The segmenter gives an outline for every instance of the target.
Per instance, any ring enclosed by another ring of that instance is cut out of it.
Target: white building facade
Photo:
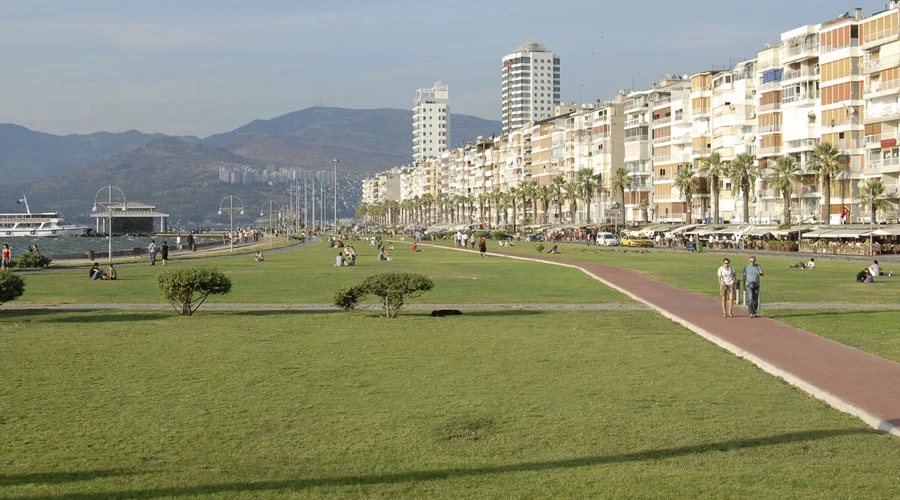
[[[417,89],[413,110],[413,156],[415,162],[421,162],[428,158],[435,158],[448,149],[450,119],[449,98],[449,89],[445,83],[437,81],[431,89]]]
[[[506,134],[533,122],[549,118],[554,116],[554,107],[560,104],[560,58],[540,44],[534,43],[526,43],[514,52],[502,58],[502,93],[501,100],[502,118],[502,133]]]

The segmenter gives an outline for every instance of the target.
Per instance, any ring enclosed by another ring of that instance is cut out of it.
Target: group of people
[[[168,261],[169,253],[169,247],[166,240],[159,248],[155,243],[155,240],[151,240],[150,244],[148,246],[148,252],[150,260],[150,265],[155,267],[156,263],[157,255],[159,253],[161,258],[162,266],[166,266]]]
[[[113,264],[109,263],[106,271],[102,271],[99,266],[98,262],[95,262],[89,272],[89,276],[91,280],[117,280],[117,272]]]
[[[876,276],[892,276],[892,271],[884,272],[879,264],[878,260],[874,260],[873,264],[860,271],[856,276],[856,282],[873,283]]]
[[[354,266],[356,262],[357,254],[355,250],[352,245],[348,245],[344,247],[343,251],[339,251],[336,257],[335,267]]]
[[[796,268],[808,270],[811,270],[815,268],[815,259],[816,258],[812,257],[805,263],[801,261],[788,267],[792,268]]]
[[[742,277],[745,289],[747,293],[747,303],[750,318],[756,318],[758,314],[760,285],[764,272],[761,266],[757,264],[755,256],[750,256],[748,264],[743,267]],[[721,304],[723,317],[733,317],[733,308],[736,297],[736,271],[730,264],[730,258],[724,258],[720,267],[717,272],[718,280],[720,286]]]

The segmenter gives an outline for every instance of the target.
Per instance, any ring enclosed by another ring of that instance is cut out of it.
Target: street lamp
[[[230,245],[230,251],[233,252],[234,228],[233,220],[235,212],[244,215],[243,201],[238,197],[234,195],[225,196],[220,203],[218,214],[220,215],[224,212],[228,213],[230,218],[230,239],[229,237]],[[235,198],[240,203],[240,207],[235,207]],[[226,208],[225,201],[229,199],[229,204]]]
[[[334,227],[336,234],[338,231],[338,224],[337,207],[336,200],[337,192],[336,188],[337,182],[336,183],[337,175],[337,164],[341,162],[338,158],[333,158],[332,161],[334,167],[333,190],[333,207],[334,223]]]
[[[278,206],[277,210],[280,214],[281,210],[281,205],[273,200],[270,200],[262,205],[260,212],[260,217],[264,217],[264,209],[268,204],[268,226],[267,230],[269,235],[270,247],[272,246],[272,222],[273,204]]]
[[[872,209],[870,217],[869,232],[869,256],[873,255],[873,226],[875,214],[874,213],[874,202],[872,205],[873,209]],[[861,209],[864,205],[863,198],[863,190],[867,188],[867,184],[864,180],[860,179],[857,184],[859,188],[860,200],[860,205]]]
[[[115,204],[121,204],[121,210],[126,211],[126,199],[123,191],[115,186],[109,185],[99,189],[95,196],[92,212],[96,213],[99,211],[98,206],[105,208],[108,221],[107,233],[108,241],[108,262],[111,263],[112,245],[112,206]],[[108,191],[107,201],[99,200],[100,193],[105,190]],[[121,196],[121,202],[113,200],[113,190],[117,191]]]

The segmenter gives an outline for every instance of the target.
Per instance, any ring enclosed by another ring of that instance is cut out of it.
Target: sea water
[[[55,255],[87,254],[92,250],[96,253],[106,254],[109,248],[110,242],[109,238],[103,237],[68,236],[64,237],[47,237],[43,238],[25,237],[0,237],[0,245],[8,243],[14,256],[27,251],[33,245],[37,245],[40,252],[51,257]],[[152,239],[156,239],[157,246],[162,245],[162,239],[145,236],[140,237],[132,236],[114,236],[111,241],[113,252],[138,248],[145,249]],[[168,245],[174,249],[175,245],[174,238]],[[186,236],[182,236],[182,240],[186,245]]]

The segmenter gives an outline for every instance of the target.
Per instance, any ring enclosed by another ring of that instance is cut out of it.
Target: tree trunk
[[[822,189],[823,197],[821,210],[823,223],[828,224],[830,217],[831,183],[830,176],[823,179],[823,184]]]

